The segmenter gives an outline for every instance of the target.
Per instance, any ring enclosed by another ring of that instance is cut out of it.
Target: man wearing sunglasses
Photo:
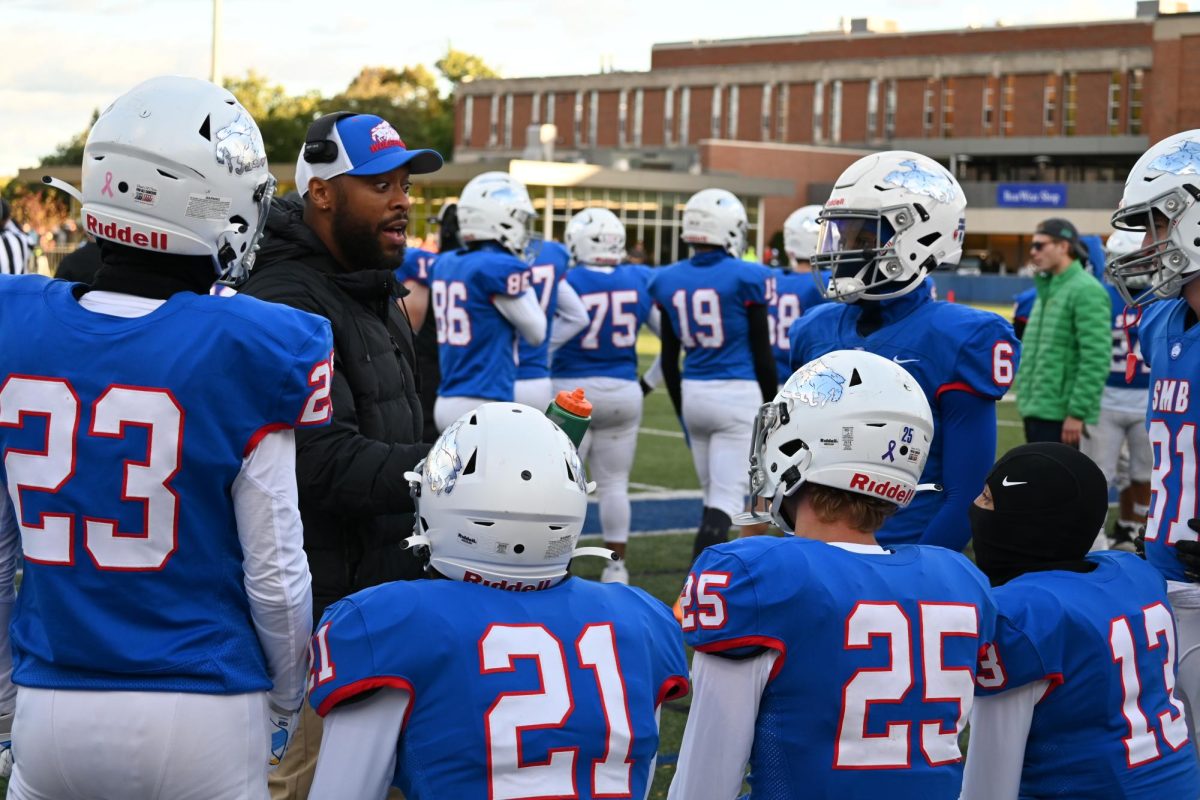
[[[1018,410],[1023,419],[1027,442],[1060,442],[1078,448],[1086,434],[1085,424],[1097,423],[1101,394],[1111,366],[1111,302],[1107,291],[1082,265],[1083,252],[1077,229],[1068,219],[1050,218],[1037,225],[1029,253],[1036,270],[1035,281],[1037,296],[1022,340],[1023,352],[1015,383]]]

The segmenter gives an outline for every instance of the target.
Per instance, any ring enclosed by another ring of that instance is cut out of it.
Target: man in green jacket
[[[1017,402],[1028,442],[1058,441],[1078,448],[1086,432],[1085,423],[1097,423],[1102,391],[1111,366],[1111,302],[1108,292],[1081,264],[1082,247],[1076,227],[1067,219],[1051,218],[1038,225],[1031,247],[1031,259],[1038,272],[1035,277],[1037,296],[1023,339],[1022,355],[1016,379]]]

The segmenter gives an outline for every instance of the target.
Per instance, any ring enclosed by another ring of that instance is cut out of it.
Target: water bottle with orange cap
[[[560,391],[545,412],[546,416],[558,425],[578,448],[587,432],[591,419],[592,405],[586,398],[583,388],[577,388],[571,392]]]

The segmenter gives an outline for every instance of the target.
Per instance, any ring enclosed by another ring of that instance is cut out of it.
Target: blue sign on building
[[[1066,184],[1050,183],[999,183],[996,188],[996,205],[1002,207],[1039,208],[1061,208],[1067,206],[1067,188]]]

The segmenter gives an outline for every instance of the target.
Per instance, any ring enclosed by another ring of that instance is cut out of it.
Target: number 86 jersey
[[[992,640],[997,615],[984,577],[962,555],[939,547],[897,546],[889,549],[837,546],[801,538],[752,537],[708,548],[693,566],[681,596],[685,641],[700,652],[745,657],[748,648],[765,648],[778,654],[761,696],[750,759],[753,800],[877,798],[923,800],[958,798],[962,778],[962,754],[957,743],[973,704],[975,673],[980,646]],[[695,709],[688,724],[702,731],[719,721],[696,719]]]
[[[687,693],[687,665],[679,629],[668,608],[639,589],[568,578],[557,586],[532,592],[529,586],[497,587],[446,580],[395,582],[364,590],[329,607],[315,632],[310,701],[320,716],[381,686],[402,689],[411,696],[398,747],[394,783],[409,800],[646,797],[659,738],[656,715],[661,702]]]

